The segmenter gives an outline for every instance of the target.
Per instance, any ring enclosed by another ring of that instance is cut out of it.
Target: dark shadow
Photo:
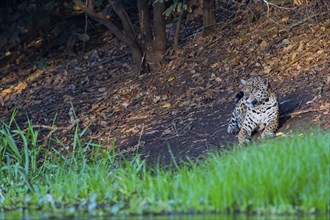
[[[290,114],[294,112],[298,109],[305,103],[313,98],[313,93],[305,90],[299,90],[282,97],[281,96],[279,100],[280,104],[280,123],[279,127],[281,128],[290,118]]]

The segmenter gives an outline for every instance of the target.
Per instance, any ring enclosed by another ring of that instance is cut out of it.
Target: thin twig
[[[180,136],[177,130],[175,122],[173,120],[172,124],[176,133],[176,136],[180,137],[178,136]]]
[[[178,49],[178,48],[180,37],[180,32],[182,19],[186,14],[186,10],[183,10],[181,13],[177,22],[175,34],[173,44],[173,48],[176,52]],[[183,1],[183,5],[185,5],[186,1],[184,0]]]
[[[272,6],[276,8],[287,10],[294,10],[298,8],[296,7],[290,8],[279,6],[266,0],[262,0],[267,6],[267,14],[269,13],[270,7],[271,6]]]
[[[55,132],[59,130],[69,130],[73,128],[75,126],[70,125],[66,127],[63,126],[59,127],[55,126],[41,125],[32,125],[32,128],[36,128],[38,129],[42,128],[50,130],[49,134],[46,137],[48,140],[50,136]],[[21,131],[25,132],[30,128],[26,128]],[[20,134],[16,133],[12,135],[14,136],[13,137],[17,136]]]
[[[145,60],[146,52],[148,51],[144,51],[143,55],[141,59],[140,66],[139,64],[139,69],[138,73],[140,74],[143,69],[143,64]]]
[[[88,16],[86,12],[85,14],[85,25],[84,32],[85,36],[87,35],[88,21]],[[83,42],[83,48],[81,57],[82,61],[84,56],[86,43],[84,40]],[[86,4],[85,2],[86,6],[88,4],[88,0],[86,0]]]
[[[291,25],[290,24],[289,30],[290,30],[294,27],[300,25],[313,18],[317,16],[322,16],[330,12],[324,12],[320,14],[316,13],[313,15],[306,18]]]
[[[144,125],[143,123],[142,127],[138,141],[137,147],[137,151],[140,145],[141,141],[141,140],[143,133],[144,129]]]
[[[286,27],[286,26],[281,24],[277,22],[269,16],[270,10],[270,6],[272,6],[276,8],[287,10],[295,10],[297,7],[290,8],[279,6],[266,0],[262,0],[262,2],[264,2],[266,4],[267,8],[267,13],[266,17],[271,20],[271,21],[277,25],[282,27]]]
[[[33,125],[32,128],[43,128],[45,129],[57,131],[58,130],[69,130],[74,126],[70,125],[65,127],[63,126],[59,127],[55,126],[41,125]]]
[[[286,114],[280,116],[280,118],[285,118],[289,117],[292,118],[299,115],[304,114],[311,112],[321,111],[318,109],[306,109],[304,110],[298,111]]]
[[[167,144],[168,148],[168,150],[173,161],[173,163],[177,170],[178,168],[179,170],[179,167],[177,163],[173,153],[169,144]]]

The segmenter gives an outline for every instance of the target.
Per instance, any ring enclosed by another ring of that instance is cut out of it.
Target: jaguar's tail
[[[240,102],[238,101],[242,99],[244,95],[243,91],[241,91],[237,93],[234,98],[234,102],[236,103]]]

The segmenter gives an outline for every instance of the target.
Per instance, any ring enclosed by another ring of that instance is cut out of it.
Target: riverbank
[[[2,163],[0,173],[0,210],[5,218],[9,210],[35,210],[63,215],[75,216],[84,213],[99,215],[144,215],[216,213],[235,214],[235,213],[280,215],[285,214],[317,214],[329,212],[330,184],[329,164],[330,160],[329,132],[316,129],[305,133],[297,133],[291,136],[271,139],[245,148],[222,151],[215,151],[204,160],[179,163],[173,158],[173,166],[164,170],[158,166],[150,167],[137,155],[128,160],[122,155],[113,150],[103,152],[102,146],[90,143],[81,144],[80,139],[84,132],[76,130],[73,146],[63,146],[66,151],[60,151],[53,148],[38,145],[38,131],[31,125],[24,131],[18,127],[11,129],[12,125],[3,125],[0,134],[0,155]],[[62,145],[60,141],[53,138],[51,143]]]

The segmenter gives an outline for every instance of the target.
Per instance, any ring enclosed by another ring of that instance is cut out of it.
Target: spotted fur
[[[259,76],[255,76],[247,80],[240,80],[243,85],[243,91],[239,92],[235,97],[235,102],[236,106],[233,112],[227,129],[228,133],[234,134],[238,134],[239,145],[247,143],[251,140],[251,136],[254,131],[259,130],[263,130],[261,138],[274,136],[279,124],[279,107],[278,100],[276,95],[271,89],[267,78],[263,78]]]

